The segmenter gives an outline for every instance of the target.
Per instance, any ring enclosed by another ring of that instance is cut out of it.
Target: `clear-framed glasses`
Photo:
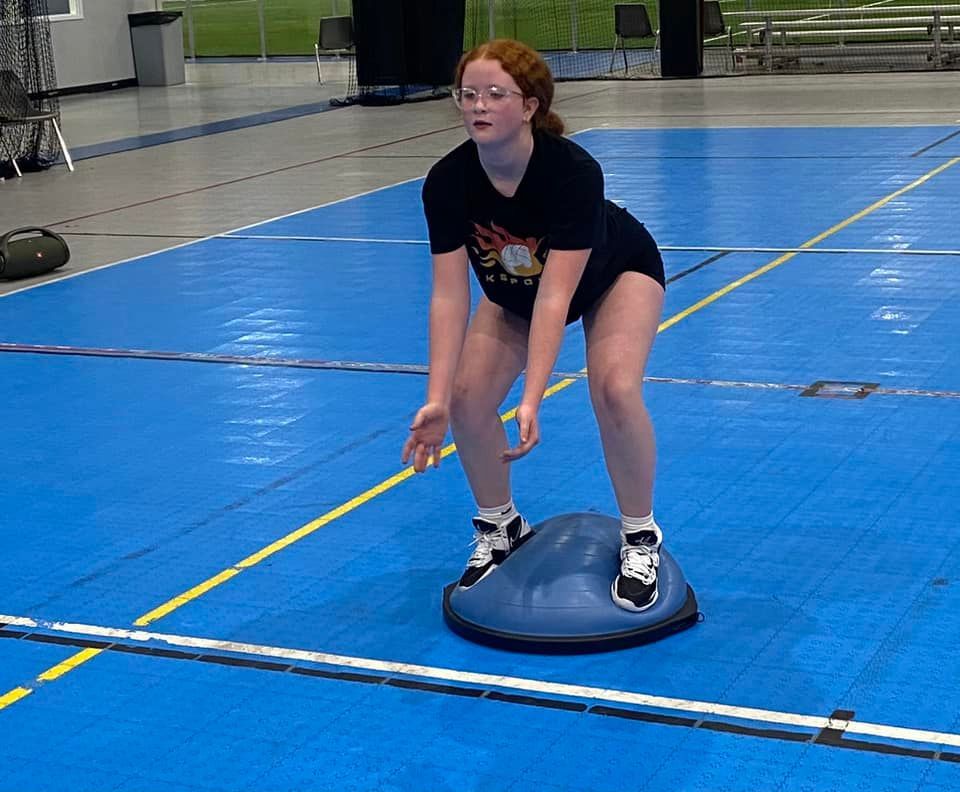
[[[455,102],[459,108],[473,107],[481,97],[487,105],[495,106],[504,102],[512,95],[525,96],[521,92],[496,85],[492,85],[479,90],[472,88],[456,88],[451,91]]]

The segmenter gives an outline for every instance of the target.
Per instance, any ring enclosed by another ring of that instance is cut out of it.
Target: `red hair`
[[[510,39],[495,39],[479,45],[463,55],[457,67],[455,77],[455,87],[461,87],[464,70],[469,63],[476,60],[487,59],[498,61],[506,72],[514,79],[525,98],[536,98],[539,102],[538,108],[532,119],[533,129],[542,129],[558,135],[563,134],[565,127],[561,118],[550,109],[554,94],[554,81],[549,68],[539,53],[521,42]]]

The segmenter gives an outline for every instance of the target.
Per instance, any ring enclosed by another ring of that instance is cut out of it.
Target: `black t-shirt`
[[[604,197],[603,173],[599,165],[587,151],[569,139],[542,131],[534,132],[534,151],[514,196],[507,198],[496,190],[483,170],[475,143],[469,139],[434,165],[428,174],[422,192],[432,254],[451,252],[465,245],[482,290],[491,301],[529,320],[540,279],[550,250],[592,250],[583,275],[571,301],[567,322],[574,321],[597,300],[624,268],[625,259],[635,254],[637,220]]]

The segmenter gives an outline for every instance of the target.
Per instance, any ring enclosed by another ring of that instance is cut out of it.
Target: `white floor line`
[[[421,175],[341,198],[271,218],[254,222],[226,232],[222,232],[195,239],[157,250],[58,277],[39,283],[33,284],[5,293],[0,293],[0,299],[20,293],[84,275],[111,267],[145,258],[214,239],[228,237],[242,231],[275,222],[319,209],[335,205],[423,179],[425,175]],[[607,131],[596,127],[589,127],[569,134],[570,137],[593,131]],[[284,237],[278,237],[250,235],[251,239],[261,238],[266,239],[284,239]],[[332,237],[330,241],[340,241]],[[364,241],[346,239],[345,241]],[[389,141],[384,146],[392,145]]]
[[[869,248],[825,248],[821,247],[803,248],[758,247],[702,246],[664,246],[659,249],[669,251],[710,252],[750,253],[808,253],[831,254],[868,254],[891,255],[921,255],[928,256],[932,255],[955,256],[960,255],[960,250],[944,249],[917,249],[907,248],[903,249]]]
[[[851,733],[891,739],[960,747],[960,734],[858,721],[837,721],[828,717],[678,698],[664,697],[637,692],[475,672],[305,650],[76,623],[47,621],[0,614],[0,624],[119,641],[154,642],[182,648],[207,650],[311,663],[473,685],[569,697],[590,701],[632,705],[674,712],[691,713],[819,730],[829,728]]]
[[[218,233],[181,243],[168,247],[65,275],[40,283],[32,284],[0,295],[0,299],[33,289],[39,288],[108,268],[204,242],[251,228],[285,219],[301,214],[341,203],[403,185],[423,178],[423,176],[417,176],[409,179],[386,185],[363,192],[303,209],[283,214],[267,220],[261,220],[242,226],[231,231]]]
[[[812,248],[749,246],[691,246],[659,245],[660,251],[687,252],[771,253],[867,254],[887,255],[960,256],[960,250],[948,249],[918,249],[856,248]],[[229,232],[216,237],[239,240],[289,241],[376,244],[430,245],[428,240],[412,239],[296,235],[262,235],[238,234]]]
[[[399,239],[382,239],[358,237],[321,236],[299,235],[260,235],[228,233],[217,235],[217,238],[240,240],[291,241],[318,242],[351,243],[359,243],[366,244],[370,243],[387,244],[418,245],[424,246],[429,245],[429,240]]]

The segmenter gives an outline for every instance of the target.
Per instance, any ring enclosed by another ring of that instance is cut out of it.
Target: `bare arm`
[[[439,467],[442,447],[448,426],[454,378],[463,346],[470,309],[470,295],[467,251],[462,247],[454,252],[433,255],[433,287],[429,311],[430,347],[429,355],[430,361],[426,404],[419,409],[410,427],[410,435],[404,445],[401,458],[405,465],[412,456],[415,472],[423,472],[429,464]]]
[[[539,405],[558,355],[563,336],[567,316],[573,295],[579,283],[591,251],[581,250],[577,251],[552,251],[545,266],[534,307],[530,330],[527,368],[522,404]]]
[[[430,370],[427,397],[427,401],[449,406],[454,378],[463,344],[470,312],[470,294],[468,261],[466,249],[462,247],[450,253],[433,255],[433,287],[430,305],[429,328],[430,345],[429,352]]]

